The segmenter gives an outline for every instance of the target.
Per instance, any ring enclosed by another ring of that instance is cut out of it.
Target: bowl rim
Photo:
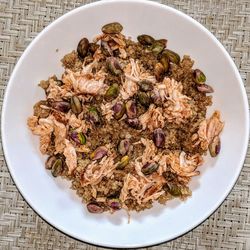
[[[35,37],[24,51],[18,60],[10,77],[5,90],[2,108],[1,121],[1,133],[3,153],[4,158],[11,177],[17,189],[23,198],[36,214],[52,227],[66,235],[81,242],[87,243],[91,245],[109,248],[119,248],[123,249],[149,247],[154,246],[171,241],[186,234],[200,225],[206,220],[221,206],[234,187],[240,175],[247,152],[249,135],[249,121],[248,106],[249,108],[248,100],[245,88],[239,72],[233,60],[222,44],[220,42],[211,32],[200,23],[185,13],[172,7],[156,2],[140,0],[104,0],[86,4],[69,11],[53,21],[47,26]],[[108,244],[101,244],[97,242],[89,241],[86,239],[82,239],[64,229],[57,226],[44,215],[40,214],[32,205],[32,202],[21,189],[18,182],[15,177],[14,171],[11,167],[11,158],[8,153],[5,129],[5,123],[4,123],[6,114],[8,98],[13,84],[13,78],[22,62],[33,46],[40,38],[46,32],[64,19],[67,18],[84,9],[92,8],[96,6],[106,5],[112,3],[138,3],[147,5],[160,7],[173,12],[178,15],[181,16],[204,32],[213,40],[223,53],[232,67],[236,76],[243,99],[245,119],[246,137],[243,143],[243,149],[241,153],[238,165],[239,165],[238,171],[234,177],[231,189],[225,191],[223,196],[206,215],[204,215],[203,219],[189,228],[177,236],[171,239],[160,241],[162,242],[155,242],[149,245],[141,244],[121,246],[122,245]]]

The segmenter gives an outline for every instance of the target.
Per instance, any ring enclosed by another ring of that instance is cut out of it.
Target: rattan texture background
[[[213,215],[197,228],[185,235],[175,240],[149,249],[161,250],[174,249],[196,249],[200,250],[219,249],[243,249],[250,250],[250,150],[249,148],[243,169],[235,187],[224,203]],[[100,249],[77,241],[57,231],[36,215],[23,199],[12,181],[4,160],[3,152],[0,146],[0,249],[72,249],[76,250],[81,249],[95,250]],[[74,8],[94,1],[38,0],[0,0],[0,108],[3,101],[4,91],[13,68],[24,50],[39,32],[55,19]],[[250,0],[165,0],[160,2],[176,8],[191,16],[200,22],[212,32],[222,43],[233,58],[239,70],[245,85],[246,90],[250,100]]]

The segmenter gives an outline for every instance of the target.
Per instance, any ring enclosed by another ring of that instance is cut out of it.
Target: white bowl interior
[[[227,196],[234,184],[241,170],[247,147],[248,129],[247,100],[240,77],[232,61],[224,49],[214,37],[198,23],[185,15],[171,8],[150,2],[140,1],[107,1],[81,7],[65,15],[49,26],[32,42],[19,61],[9,82],[5,97],[2,118],[2,136],[5,155],[10,171],[17,186],[26,200],[45,220],[62,231],[78,239],[94,244],[115,247],[137,247],[155,244],[172,239],[190,230],[209,216]],[[185,202],[171,201],[165,207],[157,204],[152,209],[139,213],[131,213],[131,220],[129,225],[127,215],[123,210],[112,215],[106,213],[99,215],[89,214],[75,193],[69,189],[70,184],[58,178],[54,179],[44,168],[45,157],[40,155],[38,139],[27,129],[26,122],[28,116],[32,114],[32,105],[44,96],[43,92],[37,85],[41,79],[46,79],[55,73],[58,77],[63,71],[60,61],[63,55],[75,49],[79,40],[84,36],[91,39],[100,32],[101,25],[114,21],[119,21],[124,27],[124,33],[136,39],[137,35],[144,33],[149,34],[157,38],[168,38],[168,48],[178,51],[180,55],[189,54],[196,61],[195,66],[201,68],[207,76],[207,81],[215,90],[211,112],[216,109],[220,110],[226,125],[221,138],[222,142],[222,149],[220,155],[215,159],[207,158],[206,162],[200,169],[201,175],[192,179],[191,185],[193,192],[193,196]]]

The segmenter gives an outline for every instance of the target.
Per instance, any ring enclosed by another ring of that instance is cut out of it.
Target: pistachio
[[[62,80],[57,79],[56,82],[58,86],[62,86],[64,84]]]
[[[167,183],[165,185],[164,183],[163,190],[168,193],[169,193],[173,196],[181,196],[182,194],[182,192],[181,187],[178,186],[173,184]]]
[[[41,80],[43,81],[39,81],[41,82],[37,85],[42,88],[46,91],[50,84],[49,85],[49,81]]]
[[[155,76],[157,81],[161,81],[163,78],[163,77],[165,70],[164,66],[160,63],[156,63],[154,70],[154,74]]]
[[[198,84],[204,84],[206,81],[206,77],[204,73],[199,69],[195,69],[193,73],[193,77],[195,82]]]
[[[151,99],[155,105],[160,106],[162,106],[162,101],[161,96],[157,93],[152,93],[151,95]]]
[[[168,49],[165,49],[162,53],[162,55],[164,55],[168,57],[170,62],[175,64],[179,64],[180,60],[180,56],[175,52]]]
[[[125,113],[126,108],[125,107],[124,103],[120,102],[116,103],[112,108],[113,112],[114,112],[113,117],[114,115],[114,118],[118,120],[122,118]]]
[[[122,140],[121,140],[118,146],[118,152],[122,155],[128,154],[126,153],[129,151],[130,143],[129,139],[124,139]]]
[[[56,110],[61,111],[59,112],[64,112],[64,113],[68,112],[70,108],[70,104],[68,102],[64,101],[54,101],[50,102],[51,107],[55,109]]]
[[[210,144],[209,146],[209,150],[210,154],[212,157],[216,157],[219,153],[221,148],[221,144],[219,136],[216,136]]]
[[[63,163],[62,159],[58,158],[57,161],[56,159],[52,166],[51,172],[54,177],[56,177],[60,175],[62,173],[63,169]]]
[[[144,34],[143,35],[139,35],[137,38],[137,39],[139,42],[140,43],[143,45],[152,45],[155,41],[156,40],[152,37],[148,35]]]
[[[91,203],[88,203],[86,207],[87,207],[87,210],[91,213],[103,213],[104,211],[104,210],[99,204],[94,202],[89,202]]]
[[[71,139],[78,144],[86,144],[86,139],[85,135],[81,132],[79,133],[76,131],[72,131],[70,135]]]
[[[99,113],[96,107],[90,107],[88,111],[88,113],[86,119],[93,124],[97,125],[101,123],[101,119],[99,115]]]
[[[71,109],[73,113],[78,114],[82,112],[82,106],[80,101],[78,97],[76,96],[72,96],[70,101]]]
[[[90,159],[94,160],[98,160],[102,158],[106,155],[108,151],[106,147],[105,146],[102,146],[98,147],[95,151],[90,154]]]
[[[147,53],[151,53],[152,51],[152,45],[150,46],[146,46],[144,51]]]
[[[34,116],[36,116],[40,118],[47,118],[49,116],[50,112],[50,108],[47,109],[40,106],[46,106],[48,105],[47,101],[42,100],[40,101],[33,106],[34,114]]]
[[[106,61],[107,63],[107,67],[110,72],[114,75],[118,76],[122,73],[122,69],[117,59],[118,58],[113,57],[109,57],[109,59],[108,57]]]
[[[156,40],[156,42],[162,44],[164,47],[165,48],[167,44],[167,39],[160,39]]]
[[[141,172],[145,175],[149,175],[157,171],[157,170],[159,166],[156,162],[149,162],[147,163],[142,167]]]
[[[166,46],[161,43],[163,42],[155,41],[152,46],[151,49],[152,53],[156,55],[160,54],[164,49],[165,47]]]
[[[111,199],[107,201],[109,207],[114,210],[120,210],[122,206],[121,207],[121,203],[119,199]]]
[[[202,93],[213,93],[214,91],[212,87],[206,84],[201,84],[197,85],[197,90]]]
[[[137,97],[138,100],[141,105],[147,107],[149,106],[151,102],[151,98],[150,97],[147,93],[143,92],[138,92]]]
[[[137,109],[136,104],[134,100],[129,100],[126,104],[126,111],[128,118],[135,118],[137,114]]]
[[[57,157],[53,155],[54,156],[50,156],[47,160],[45,164],[45,168],[48,169],[52,169],[53,164],[54,164],[57,159]]]
[[[126,155],[122,157],[120,162],[118,163],[117,168],[117,169],[122,170],[129,164],[129,157]]]
[[[140,123],[138,118],[128,118],[126,121],[129,126],[135,129],[140,129],[141,127]]]
[[[94,54],[97,49],[99,48],[99,45],[95,43],[89,43],[89,48],[88,48],[91,53]]]
[[[118,84],[115,83],[111,85],[106,92],[104,97],[106,101],[110,101],[116,98],[119,94],[119,88]]]
[[[163,54],[164,55],[161,55],[160,59],[160,63],[163,65],[165,73],[166,72],[167,72],[169,68],[169,60],[168,56],[167,56]]]
[[[165,171],[167,172],[163,172],[162,176],[169,182],[172,181],[177,178],[176,174],[170,171]]]
[[[111,23],[107,24],[102,27],[102,32],[108,34],[117,34],[121,32],[123,28],[123,27],[120,23],[116,22]]]
[[[156,147],[163,147],[165,143],[165,136],[164,131],[160,128],[158,128],[154,130],[153,135],[153,140],[154,142]]]
[[[77,48],[78,55],[83,59],[86,55],[87,55],[89,46],[89,42],[87,38],[82,38],[79,42]]]
[[[151,91],[153,90],[153,85],[151,81],[145,79],[143,80],[142,80],[138,82],[139,88],[140,90],[144,92]]]

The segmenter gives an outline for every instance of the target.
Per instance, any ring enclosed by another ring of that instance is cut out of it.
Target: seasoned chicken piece
[[[194,142],[195,140],[194,146],[200,145],[203,150],[207,150],[209,148],[208,147],[215,137],[220,135],[221,131],[223,130],[224,124],[225,123],[220,120],[220,113],[219,111],[215,111],[211,117],[209,119],[205,120],[204,120],[200,123],[199,128],[197,134],[194,134],[193,137]]]
[[[68,167],[68,174],[72,174],[75,169],[76,169],[77,165],[77,158],[76,151],[74,147],[70,141],[66,139],[65,140],[64,142],[65,144],[64,152],[63,153],[66,159],[66,164]]]
[[[167,160],[168,164],[170,165],[172,170],[177,174],[181,176],[188,177],[199,175],[199,171],[195,171],[197,170],[195,169],[203,163],[203,159],[202,158],[199,154],[194,154],[196,155],[189,156],[183,151],[179,153],[177,150],[176,152],[172,153],[172,152],[168,155]]]

